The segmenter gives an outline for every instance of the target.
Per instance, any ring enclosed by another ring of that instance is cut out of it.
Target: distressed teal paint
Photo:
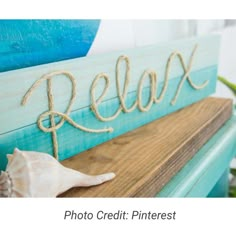
[[[211,191],[215,185],[218,185],[223,174],[228,167],[231,161],[236,153],[236,114],[235,114],[199,151],[170,181],[157,195],[157,197],[206,197]]]
[[[85,56],[89,50],[94,40],[101,20],[0,20],[0,72],[22,68],[52,62],[68,59]]]
[[[39,114],[48,110],[47,93],[45,88],[46,81],[41,84],[34,92],[25,106],[20,106],[23,97],[33,83],[42,77],[43,75],[53,71],[67,71],[74,75],[77,85],[76,91],[77,93],[77,98],[72,107],[73,111],[89,106],[90,98],[89,90],[93,81],[97,74],[103,72],[109,75],[110,81],[110,86],[103,100],[108,100],[117,97],[115,72],[116,62],[120,55],[127,55],[130,60],[130,81],[128,88],[128,92],[136,91],[140,78],[145,70],[151,69],[156,71],[158,83],[163,82],[165,75],[167,60],[174,51],[178,50],[183,56],[184,61],[187,67],[189,58],[195,45],[198,44],[199,46],[196,52],[191,70],[192,72],[204,69],[218,64],[219,36],[213,36],[194,38],[178,41],[172,41],[167,43],[115,52],[94,56],[85,57],[26,68],[1,73],[0,76],[0,125],[0,134],[2,134],[35,123]],[[53,91],[55,107],[58,111],[64,111],[71,94],[71,85],[69,80],[62,76],[53,77]],[[183,68],[177,57],[175,58],[171,67],[169,77],[169,81],[183,74]],[[100,81],[96,88],[96,95],[101,94],[104,88],[104,82]],[[122,87],[125,75],[124,70],[124,61],[120,69],[120,81]],[[147,78],[142,86],[147,87],[151,84]]]
[[[173,107],[170,103],[176,92],[177,86],[182,78],[182,76],[170,80],[166,94],[162,102],[158,104],[153,105],[149,112],[141,112],[137,109],[130,113],[122,113],[115,120],[108,122],[102,122],[97,120],[94,115],[88,107],[75,111],[70,114],[71,118],[80,124],[90,128],[114,127],[114,131],[111,133],[90,133],[78,130],[67,123],[64,124],[62,128],[57,131],[59,148],[59,155],[60,161],[90,148],[107,141],[113,138],[143,125],[195,102],[206,97],[215,91],[216,81],[217,66],[212,66],[201,70],[192,72],[191,77],[195,84],[202,84],[205,80],[209,80],[209,84],[202,90],[196,90],[191,87],[187,81],[184,83],[177,101]],[[38,129],[36,124],[34,124],[23,128],[1,135],[0,136],[0,169],[4,168],[6,164],[6,154],[12,152],[14,147],[17,147],[23,150],[35,150],[52,154],[51,133],[44,133]],[[118,99],[112,99],[102,103],[100,107],[101,114],[109,116],[114,113],[119,105]],[[136,98],[136,92],[131,92],[127,97],[127,105],[132,104]],[[149,97],[149,88],[145,88],[143,91],[143,98],[145,102]],[[158,89],[158,94],[160,93],[162,84]]]
[[[223,173],[222,175],[217,182],[213,188],[207,196],[207,197],[211,198],[220,197],[228,197],[229,195],[229,176],[230,168],[228,167]]]

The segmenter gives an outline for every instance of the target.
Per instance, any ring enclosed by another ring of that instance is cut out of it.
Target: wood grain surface
[[[230,117],[232,113],[232,102],[230,99],[208,98],[167,116],[139,128],[73,157],[62,162],[65,166],[90,174],[98,174],[108,172],[113,172],[117,174],[114,180],[98,186],[86,188],[73,188],[59,196],[62,197],[154,197],[163,187],[195,154],[207,141]]]

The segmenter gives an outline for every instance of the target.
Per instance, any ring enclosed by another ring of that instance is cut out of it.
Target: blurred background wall
[[[231,81],[236,83],[236,20],[101,20],[97,34],[93,43],[88,53],[90,55],[98,54],[112,51],[149,45],[168,41],[213,33],[218,33],[222,36],[219,63],[219,74],[227,78]],[[222,84],[218,83],[216,94],[218,96],[229,97],[233,97],[232,93]]]

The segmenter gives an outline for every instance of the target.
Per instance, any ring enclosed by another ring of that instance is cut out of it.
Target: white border
[[[182,199],[157,199],[151,198],[147,199],[141,198],[123,198],[117,199],[111,198],[81,199],[76,198],[72,199],[0,199],[0,208],[1,216],[0,220],[1,224],[9,224],[40,225],[45,224],[49,225],[54,224],[58,225],[65,224],[94,224],[98,225],[103,224],[120,224],[124,225],[129,224],[141,225],[162,224],[188,225],[211,224],[235,224],[235,217],[236,201],[233,199]],[[134,210],[143,212],[162,213],[176,212],[175,220],[132,220],[131,215]],[[117,212],[118,210],[127,212],[129,215],[127,220],[98,220],[96,217],[97,212],[101,210],[107,212]],[[77,213],[82,212],[93,213],[93,220],[74,220],[68,219],[64,220],[65,212],[67,210],[73,210]]]
[[[62,1],[58,0],[42,0],[38,1],[26,0],[7,0],[1,2],[0,13],[0,18],[63,18],[67,19],[84,18],[90,18],[97,19],[95,18],[110,19],[133,19],[137,18],[142,19],[221,19],[226,18],[231,19],[236,17],[235,8],[235,1],[231,0],[211,1],[213,0],[199,0],[195,1],[185,0],[180,0],[176,1],[172,0],[145,0],[141,1],[127,0],[98,0],[100,1],[92,0],[67,0]]]

